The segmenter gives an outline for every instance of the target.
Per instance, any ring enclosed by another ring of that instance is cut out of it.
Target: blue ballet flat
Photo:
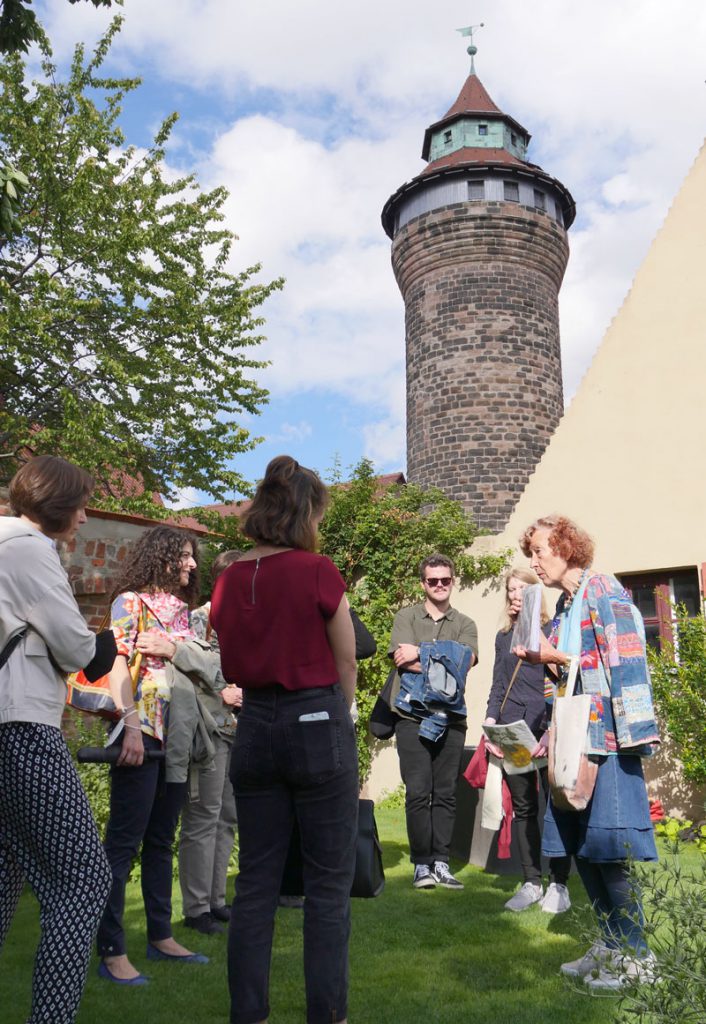
[[[122,986],[139,986],[149,984],[149,980],[146,976],[139,974],[135,977],[128,979],[119,978],[112,974],[103,960],[98,964],[98,976],[103,979]]]
[[[194,963],[205,964],[209,963],[209,958],[203,954],[199,953],[193,953],[185,955],[168,954],[160,950],[152,944],[148,942],[146,951],[147,959],[154,961],[167,961],[185,963]]]

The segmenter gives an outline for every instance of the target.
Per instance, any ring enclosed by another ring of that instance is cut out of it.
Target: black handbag
[[[397,669],[393,668],[390,672],[383,688],[379,694],[370,716],[369,723],[369,730],[372,736],[380,741],[390,739],[394,736],[396,725],[402,718],[391,708],[391,698],[393,684],[397,675]]]
[[[360,898],[374,898],[384,890],[385,880],[382,858],[382,849],[379,839],[374,813],[374,804],[372,800],[360,799],[359,804],[358,833],[354,879],[351,890],[351,897]],[[292,833],[280,891],[283,896],[303,896],[303,877],[300,839],[298,826],[295,821]]]

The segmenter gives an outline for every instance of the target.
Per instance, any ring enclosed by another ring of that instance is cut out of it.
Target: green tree
[[[349,600],[375,638],[378,648],[377,655],[359,665],[357,702],[359,715],[358,738],[361,777],[365,779],[370,769],[371,754],[368,739],[368,721],[376,699],[390,670],[390,663],[386,653],[394,616],[401,606],[421,600],[418,571],[420,560],[437,550],[455,561],[457,576],[463,585],[468,586],[496,577],[507,564],[508,553],[474,556],[467,551],[480,532],[461,506],[437,489],[424,489],[414,484],[382,487],[369,462],[363,459],[355,468],[349,482],[342,482],[339,471],[335,471],[329,505],[321,527],[321,552],[329,556],[340,570],[347,584]]]
[[[165,167],[165,147],[177,115],[166,118],[146,152],[126,145],[118,123],[124,97],[140,82],[100,77],[100,70],[122,21],[116,18],[90,58],[77,46],[66,81],[59,78],[47,41],[42,39],[42,79],[29,83],[21,57],[13,53],[0,64],[0,140],[7,162],[29,181],[19,201],[20,230],[0,234],[0,441],[7,452],[27,447],[68,457],[94,473],[104,484],[106,504],[154,514],[152,491],[171,496],[178,488],[195,487],[219,498],[247,486],[230,464],[233,457],[257,443],[235,419],[242,412],[256,413],[267,396],[250,374],[262,365],[247,353],[260,342],[258,307],[281,282],[254,283],[258,265],[234,274],[228,268],[235,236],[222,225],[226,189],[201,191],[193,175],[177,176]],[[122,473],[144,480],[145,493],[121,499]]]
[[[31,9],[32,0],[0,0],[0,53],[26,52],[32,42],[37,42],[41,40],[43,33],[35,14]],[[113,0],[86,0],[96,7],[110,7]],[[68,0],[72,4],[76,4],[80,0]]]
[[[674,743],[674,748],[687,781],[699,785],[706,785],[706,619],[702,616],[690,618],[685,608],[676,608],[675,643],[667,644],[661,653],[650,652],[650,663],[656,708],[667,732]]]

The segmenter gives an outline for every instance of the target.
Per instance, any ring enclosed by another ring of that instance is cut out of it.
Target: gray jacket
[[[215,752],[213,738],[220,728],[208,708],[208,700],[226,685],[221,669],[219,655],[211,650],[207,642],[196,639],[190,641],[177,643],[174,658],[166,664],[172,675],[168,735],[166,747],[165,768],[167,782],[183,782],[188,780],[192,800],[198,792],[198,774],[212,766]]]
[[[66,700],[65,673],[77,671],[90,663],[95,654],[96,639],[81,615],[56,549],[42,534],[15,517],[0,517],[0,651],[15,636],[26,629],[26,634],[0,671],[0,723],[23,721],[59,727]]]

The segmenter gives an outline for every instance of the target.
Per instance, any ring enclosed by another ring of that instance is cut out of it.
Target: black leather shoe
[[[228,904],[218,907],[211,907],[210,912],[211,916],[218,921],[229,922],[231,914],[231,908]]]
[[[224,933],[225,929],[223,925],[213,918],[209,911],[195,917],[184,917],[184,925],[205,935],[211,935]]]

